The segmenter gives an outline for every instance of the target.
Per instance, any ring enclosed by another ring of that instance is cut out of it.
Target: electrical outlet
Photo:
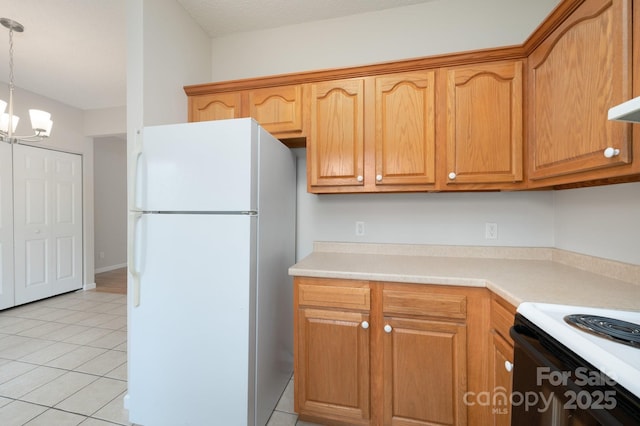
[[[358,236],[364,236],[365,234],[365,223],[361,221],[357,221],[355,224],[355,235]]]
[[[498,224],[496,223],[485,223],[485,239],[490,240],[497,240],[498,238]]]

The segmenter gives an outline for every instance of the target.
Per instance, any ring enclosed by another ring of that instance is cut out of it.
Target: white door
[[[12,206],[13,202],[12,189],[12,146],[7,143],[0,142],[0,309],[4,309],[9,307],[14,306],[14,288],[13,265],[13,210]]]
[[[22,145],[14,145],[14,227],[15,249],[15,300],[17,305],[82,288],[82,169],[81,156]]]

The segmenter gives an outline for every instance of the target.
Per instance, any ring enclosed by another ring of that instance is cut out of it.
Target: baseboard
[[[96,283],[94,282],[95,283],[84,284],[82,290],[87,291],[87,290],[91,290],[96,288]]]
[[[109,271],[126,267],[127,265],[126,263],[122,263],[122,264],[113,265],[100,268],[96,268],[94,272],[97,274],[98,273],[108,272]]]

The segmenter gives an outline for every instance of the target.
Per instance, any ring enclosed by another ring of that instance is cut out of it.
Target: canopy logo
[[[617,406],[616,391],[609,388],[617,383],[609,376],[599,371],[592,371],[584,367],[579,367],[572,371],[553,371],[547,367],[538,367],[536,373],[536,385],[544,390],[537,391],[533,390],[522,392],[516,391],[508,392],[506,388],[499,386],[492,391],[472,392],[465,392],[463,399],[464,404],[468,406],[491,406],[493,414],[509,414],[509,407],[524,406],[525,411],[535,410],[539,412],[545,412],[551,409],[555,400],[560,403],[563,409],[568,410],[582,409],[583,410],[613,409]],[[575,390],[567,389],[560,393],[553,392],[553,388],[561,387],[566,388],[570,380],[577,386],[587,386],[591,388],[601,386],[608,386],[603,390]]]

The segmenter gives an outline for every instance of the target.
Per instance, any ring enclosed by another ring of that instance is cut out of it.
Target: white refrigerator
[[[293,343],[292,284],[286,270],[295,262],[295,159],[292,152],[251,119],[217,121],[145,127],[130,159],[130,207],[128,323],[128,393],[125,399],[131,422],[146,426],[265,425],[291,376],[293,367]]]

